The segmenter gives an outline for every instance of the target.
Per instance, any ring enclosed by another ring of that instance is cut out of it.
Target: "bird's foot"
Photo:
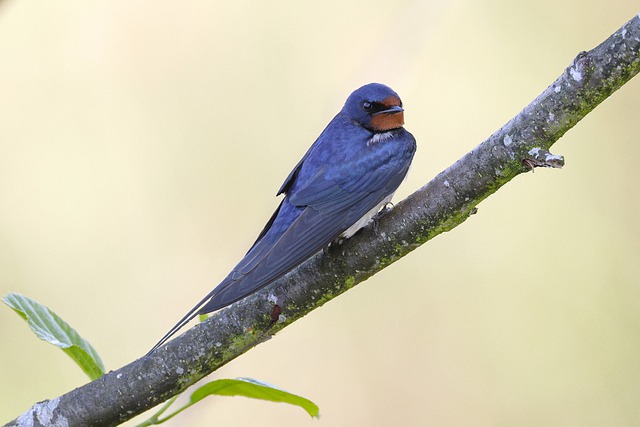
[[[341,236],[339,236],[327,245],[322,249],[324,255],[328,255],[329,251],[332,246],[338,246],[342,244],[344,242],[345,238]]]
[[[390,211],[391,211],[394,206],[392,202],[387,202],[382,208],[372,219],[373,225],[373,229],[376,236],[380,235],[379,234],[378,225],[379,227],[379,220],[386,214]]]

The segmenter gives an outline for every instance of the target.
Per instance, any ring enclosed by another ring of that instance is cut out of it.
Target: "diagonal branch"
[[[610,95],[640,71],[640,15],[637,15],[592,51],[580,53],[561,76],[507,124],[380,219],[376,232],[369,226],[352,238],[324,253],[317,254],[290,273],[259,292],[212,315],[210,320],[193,328],[152,354],[57,398],[35,404],[30,410],[7,425],[116,425],[170,398],[293,322],[381,270],[440,233],[451,230],[475,212],[476,205],[519,174],[540,166],[562,167],[563,159],[548,152],[552,144]],[[274,302],[284,309],[277,323],[271,319]]]

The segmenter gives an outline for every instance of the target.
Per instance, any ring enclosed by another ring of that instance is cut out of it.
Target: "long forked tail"
[[[200,314],[200,310],[206,303],[215,293],[216,289],[208,294],[195,306],[176,324],[165,334],[162,338],[144,357],[148,356],[165,343],[175,334],[190,321],[194,318]]]

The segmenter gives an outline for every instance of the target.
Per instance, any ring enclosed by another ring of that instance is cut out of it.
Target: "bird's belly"
[[[392,199],[394,193],[392,193],[384,198],[381,202],[368,212],[360,219],[341,234],[341,237],[349,238],[355,234],[359,230],[368,224],[372,219],[380,210],[383,207]]]

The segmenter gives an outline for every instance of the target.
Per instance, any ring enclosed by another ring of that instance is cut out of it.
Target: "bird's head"
[[[343,112],[352,120],[372,131],[377,132],[383,132],[402,127],[404,123],[404,119],[402,103],[397,93],[387,86],[377,83],[371,83],[361,87],[352,93],[348,98],[343,108]]]

